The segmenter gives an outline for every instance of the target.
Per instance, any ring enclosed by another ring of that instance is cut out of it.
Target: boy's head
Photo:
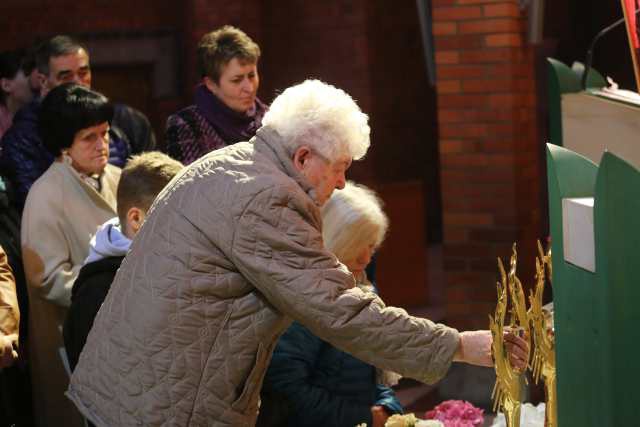
[[[141,227],[147,212],[156,197],[160,192],[183,167],[181,163],[160,152],[147,152],[131,158],[122,172],[117,191],[117,211],[122,231],[128,238],[132,239]]]

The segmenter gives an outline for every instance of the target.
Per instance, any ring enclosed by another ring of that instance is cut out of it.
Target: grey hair
[[[335,191],[322,209],[323,231],[322,231],[325,247],[336,255],[339,260],[346,260],[365,245],[373,244],[377,247],[382,243],[388,229],[389,221],[383,210],[383,204],[381,200],[373,191],[366,187],[349,181],[343,190]]]
[[[50,58],[73,54],[81,50],[83,50],[88,53],[87,49],[79,42],[75,39],[66,35],[58,35],[46,40],[37,47],[35,53],[35,63],[38,70],[41,74],[48,75],[49,73],[49,64]]]
[[[263,119],[263,125],[268,126],[275,130],[282,136],[286,148],[292,153],[302,145],[307,145],[332,161],[343,155],[347,155],[356,160],[363,158],[370,145],[368,118],[349,95],[342,90],[318,80],[307,80],[302,83],[288,88],[274,100]]]

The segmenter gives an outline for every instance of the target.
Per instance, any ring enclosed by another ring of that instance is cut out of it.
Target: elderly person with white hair
[[[353,160],[364,157],[370,142],[366,116],[346,92],[313,79],[287,89],[275,99],[254,139],[209,153],[187,167],[160,193],[120,268],[109,293],[96,318],[66,394],[97,427],[142,425],[153,426],[251,426],[256,422],[262,380],[278,337],[295,319],[323,339],[365,361],[429,383],[442,377],[454,359],[491,366],[490,331],[459,333],[455,329],[410,316],[403,310],[387,308],[375,294],[358,289],[353,276],[322,243],[320,208],[336,189],[344,188],[346,171]],[[519,338],[513,338],[510,347],[524,366]]]
[[[351,427],[363,423],[375,427],[382,427],[391,414],[402,413],[403,409],[390,386],[397,382],[398,377],[389,372],[379,370],[322,340],[300,323],[294,322],[281,337],[276,347],[264,381],[258,427],[275,426],[310,427],[319,426]],[[359,288],[365,292],[375,291],[373,285],[367,280],[365,269],[371,260],[373,253],[382,243],[388,227],[388,220],[382,209],[382,203],[372,191],[365,187],[348,182],[342,191],[335,192],[321,210],[323,223],[322,234],[326,246],[352,273]]]

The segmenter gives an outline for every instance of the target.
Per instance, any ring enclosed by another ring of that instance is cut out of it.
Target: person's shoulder
[[[128,105],[120,103],[116,103],[114,106],[114,121],[125,121],[144,122],[148,125],[149,121],[146,115],[140,111]]]
[[[75,302],[79,299],[84,299],[97,293],[101,294],[105,294],[109,289],[118,269],[121,264],[124,257],[109,257],[88,263],[83,265],[75,282],[72,291],[72,301]]]
[[[40,142],[40,135],[38,129],[37,110],[29,104],[17,112],[12,124],[2,137],[2,146],[14,146],[14,148],[26,149],[30,148],[32,144],[25,145],[25,141],[30,142],[28,141]]]
[[[167,126],[178,126],[183,125],[192,124],[196,121],[199,121],[201,117],[196,105],[190,105],[183,108],[170,115],[167,120]]]
[[[118,167],[111,164],[107,164],[105,168],[104,172],[106,175],[115,177],[119,178],[122,172],[122,170]]]
[[[30,191],[51,191],[48,189],[52,188],[59,187],[62,181],[66,175],[65,167],[62,163],[58,161],[54,161],[41,176],[36,179],[33,184]]]
[[[27,204],[30,199],[37,199],[42,201],[49,200],[55,201],[60,199],[60,192],[64,185],[65,175],[64,166],[59,162],[53,162],[47,170],[38,178],[34,181],[29,191],[27,198]]]

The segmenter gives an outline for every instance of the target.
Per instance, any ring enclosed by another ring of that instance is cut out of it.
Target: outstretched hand
[[[504,336],[504,342],[505,348],[509,356],[509,360],[513,368],[520,372],[524,371],[528,364],[529,350],[529,342],[515,333],[509,331],[505,331]]]
[[[492,335],[490,330],[479,330],[477,331],[466,331],[459,333],[460,341],[458,349],[454,356],[454,361],[464,362],[469,364],[489,367],[493,366],[491,343],[492,345]]]
[[[492,348],[492,335],[490,330],[479,330],[477,331],[465,331],[460,333],[460,342],[459,347],[454,356],[454,361],[458,361],[480,366],[493,367]],[[505,332],[504,337],[505,348],[509,356],[510,363],[516,370],[523,371],[526,367],[528,363],[529,346],[528,341],[511,332]]]

